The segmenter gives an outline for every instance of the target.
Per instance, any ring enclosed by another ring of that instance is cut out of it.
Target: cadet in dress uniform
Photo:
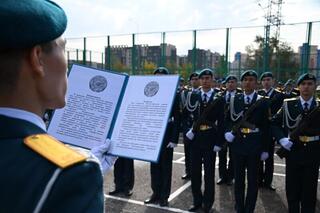
[[[218,153],[219,157],[219,177],[220,177],[217,182],[218,185],[223,184],[232,185],[232,182],[234,177],[234,173],[233,162],[230,148],[230,144],[225,141],[225,138],[222,138],[223,142],[222,144],[223,144],[221,151]],[[225,91],[220,94],[223,98],[225,103],[224,107],[226,109],[223,111],[227,114],[225,114],[225,118],[228,116],[229,108],[229,104],[232,96],[236,94],[243,92],[237,88],[237,80],[236,76],[230,75],[225,79],[226,89]],[[225,130],[224,132],[230,131],[232,127],[232,123],[227,119],[224,120],[225,124],[224,123]],[[229,157],[229,162],[227,159],[227,153]]]
[[[272,116],[281,108],[284,98],[284,94],[273,87],[274,82],[274,78],[272,73],[270,72],[265,72],[260,76],[260,80],[263,88],[262,89],[258,91],[258,94],[262,96],[268,97],[270,101],[270,108],[271,116]],[[269,158],[265,161],[261,161],[259,167],[259,186],[274,191],[276,190],[272,185],[274,166],[274,149],[275,143],[270,131],[269,144],[269,150],[268,148]]]
[[[185,156],[185,174],[180,178],[185,179],[190,179],[191,175],[190,162],[190,145],[191,141],[186,137],[186,134],[190,128],[191,128],[194,121],[194,118],[192,113],[196,108],[195,106],[191,106],[190,101],[191,96],[192,92],[194,92],[198,90],[199,84],[199,74],[195,72],[189,76],[189,80],[190,88],[189,90],[183,90],[181,93],[181,102],[180,100],[182,113],[181,124],[181,130],[183,135],[183,139]]]
[[[147,199],[143,202],[147,204],[152,203],[158,203],[159,201],[160,206],[168,206],[168,199],[170,195],[171,188],[172,166],[173,154],[173,150],[177,145],[179,137],[180,123],[181,116],[179,106],[179,98],[180,94],[177,94],[173,105],[168,123],[163,141],[158,163],[151,163],[151,186],[153,193],[150,198]],[[155,75],[165,75],[169,74],[168,68],[163,67],[158,67],[154,72]]]
[[[274,116],[272,130],[276,139],[281,145],[283,150],[287,150],[285,155],[286,159],[286,192],[288,205],[290,213],[314,213],[315,211],[317,196],[317,189],[319,170],[320,154],[320,127],[319,123],[320,115],[319,106],[320,100],[315,98],[316,80],[315,76],[311,74],[302,74],[297,82],[300,92],[300,96],[284,100],[283,108]],[[289,138],[287,134],[283,132],[289,132]]]
[[[257,94],[255,90],[257,83],[257,76],[256,72],[252,70],[248,70],[243,73],[241,77],[241,83],[244,91],[243,94],[238,94],[231,98],[230,105],[230,113],[229,118],[233,125],[232,131],[224,133],[226,140],[230,143],[234,162],[235,174],[235,189],[236,211],[239,213],[250,213],[254,212],[258,191],[258,167],[260,159],[265,161],[268,157],[268,151],[269,118],[269,104],[267,99]],[[247,171],[247,192],[245,198],[245,185],[246,169]]]
[[[224,105],[223,98],[216,96],[211,84],[213,77],[213,72],[209,69],[203,69],[199,75],[200,82],[202,87],[200,90],[192,94],[191,103],[198,106],[197,109],[193,113],[195,118],[195,122],[192,129],[187,133],[187,137],[191,140],[191,185],[193,197],[193,206],[190,207],[189,211],[195,211],[199,209],[203,206],[203,210],[206,212],[210,212],[214,201],[214,190],[215,166],[216,152],[221,150],[221,143],[223,136],[223,115]],[[202,174],[202,163],[204,166],[204,179],[205,183],[204,188],[204,194],[201,190]]]
[[[59,6],[51,1],[43,0],[2,0],[0,7],[0,26],[1,30],[0,39],[0,153],[1,157],[0,166],[1,171],[0,180],[1,184],[0,197],[1,202],[0,212],[104,212],[103,178],[98,161],[94,159],[90,153],[83,150],[81,152],[65,145],[46,133],[46,128],[42,118],[46,109],[62,108],[65,104],[65,96],[67,85],[67,65],[64,54],[65,42],[61,37],[66,28],[67,20],[65,13]],[[98,148],[93,151],[102,161],[102,153],[108,151],[108,144],[102,149]],[[110,169],[111,164],[107,165],[104,169]]]

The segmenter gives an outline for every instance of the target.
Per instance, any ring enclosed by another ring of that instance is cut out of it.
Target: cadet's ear
[[[43,61],[44,53],[40,45],[37,45],[30,49],[29,56],[29,62],[32,69],[33,73],[34,74],[38,76],[43,77],[45,74],[44,69],[44,65]]]

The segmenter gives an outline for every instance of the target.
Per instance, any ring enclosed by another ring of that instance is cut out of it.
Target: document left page
[[[118,106],[121,95],[125,82],[128,77],[122,74],[99,70],[77,65],[73,65],[68,78],[68,88],[66,97],[67,103],[64,108],[56,110],[51,121],[47,132],[63,142],[90,149],[95,146],[102,144],[106,140],[111,124],[113,117]]]

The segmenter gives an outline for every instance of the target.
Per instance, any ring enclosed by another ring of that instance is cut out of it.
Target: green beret
[[[270,72],[266,72],[262,73],[262,75],[260,77],[260,81],[264,80],[263,79],[263,78],[268,77],[269,77],[273,78],[273,74]]]
[[[199,75],[199,79],[200,78],[204,75],[210,75],[212,78],[213,74],[213,71],[211,69],[207,68],[206,68],[202,70],[201,71]]]
[[[241,81],[243,81],[243,78],[249,76],[255,77],[257,80],[258,76],[257,73],[253,70],[247,70],[243,73],[242,74],[240,78]]]
[[[194,77],[198,77],[200,75],[196,72],[192,72],[194,73],[191,73],[189,77],[189,81]]]
[[[67,24],[67,18],[65,13],[62,8],[52,1],[46,0],[2,0],[0,4],[0,28],[2,29],[0,35],[0,50],[10,49],[27,48],[32,47],[38,44],[46,43],[55,39],[62,35],[66,28]]]
[[[231,80],[233,80],[237,81],[238,80],[236,76],[232,75],[228,75],[225,80],[224,83],[226,83]]]
[[[308,80],[313,80],[316,84],[316,79],[315,75],[306,73],[304,74],[303,74],[299,77],[297,81],[297,85],[299,85],[303,82],[301,81]]]
[[[153,73],[156,74],[165,74],[165,75],[169,74],[169,70],[167,68],[163,67],[159,67],[155,69]]]

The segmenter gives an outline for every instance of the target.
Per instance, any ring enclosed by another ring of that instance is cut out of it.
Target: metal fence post
[[[226,28],[226,51],[225,56],[224,75],[227,74],[229,74],[228,57],[229,59],[229,28]]]
[[[111,70],[111,50],[110,41],[110,37],[108,34],[107,39],[107,50],[105,54],[106,59],[103,61],[105,61],[106,69]]]
[[[136,62],[136,54],[135,39],[135,34],[132,34],[132,69],[131,73],[134,74],[135,74]]]
[[[85,66],[86,62],[86,37],[84,37],[83,40],[83,48],[84,46],[83,51],[83,63]]]
[[[266,25],[268,26],[265,26],[265,36],[264,41],[263,58],[263,72],[269,71],[269,51],[270,35],[270,25]],[[259,69],[258,71],[258,75],[262,74],[261,73]]]
[[[161,37],[161,52],[160,63],[159,65],[163,67],[167,66],[166,65],[166,49],[165,36],[165,32],[162,32]]]
[[[197,56],[196,47],[196,42],[197,38],[196,37],[197,32],[195,29],[193,32],[193,42],[192,57],[192,71],[195,72],[196,70],[196,60]],[[188,73],[188,77],[190,74],[191,73]]]

